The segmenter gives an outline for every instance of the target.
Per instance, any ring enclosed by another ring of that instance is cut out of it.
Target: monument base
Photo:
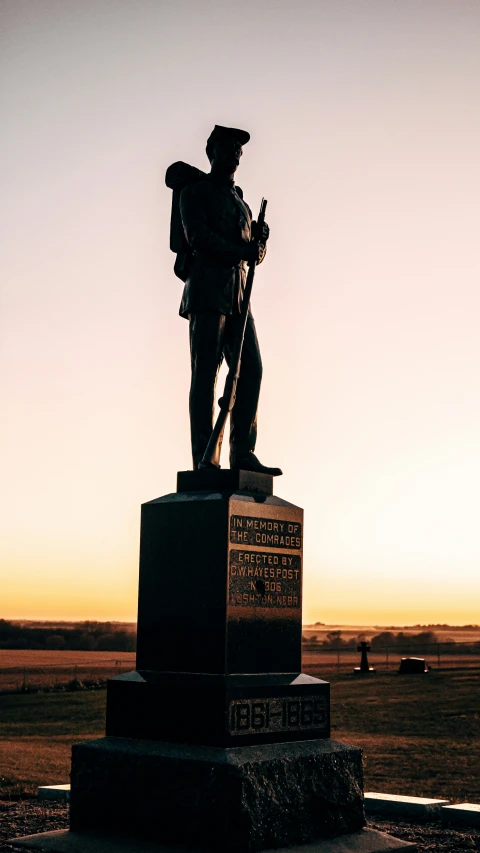
[[[121,836],[100,835],[92,833],[80,833],[67,830],[58,830],[14,839],[10,842],[17,846],[40,851],[40,853],[180,853],[176,847],[168,847],[147,841],[139,841]],[[398,840],[387,834],[372,829],[363,829],[357,832],[340,837],[292,848],[285,850],[265,851],[265,853],[400,853],[404,851],[415,853],[417,846],[408,842]]]
[[[299,673],[239,675],[140,672],[134,671],[110,679],[107,686],[106,734],[113,737],[142,739],[177,743],[187,740],[191,744],[219,747],[230,747],[326,738],[330,736],[329,703],[329,684],[311,676]]]
[[[206,747],[122,738],[107,737],[73,746],[71,784],[71,829],[75,832],[90,831],[110,833],[121,828],[122,834],[167,845],[231,853],[246,853],[307,843],[355,832],[364,826],[362,753],[360,749],[330,740],[318,740],[229,748]]]

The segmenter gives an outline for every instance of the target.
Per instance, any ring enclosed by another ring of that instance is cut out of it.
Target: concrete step
[[[42,786],[38,788],[38,799],[45,799],[61,801],[70,801],[70,784],[62,784],[60,785],[56,785]]]
[[[446,800],[415,797],[403,795],[396,795],[373,792],[368,792],[364,794],[365,812],[368,814],[375,814],[388,815],[392,817],[399,818],[405,817],[426,820],[430,818],[438,817],[442,807],[448,805],[450,801]]]
[[[450,805],[441,808],[441,815],[443,823],[448,824],[454,824],[469,827],[480,828],[480,804],[464,803],[460,804]]]

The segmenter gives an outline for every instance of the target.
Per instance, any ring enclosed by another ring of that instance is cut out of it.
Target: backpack
[[[185,186],[206,177],[206,173],[182,161],[177,161],[167,168],[165,179],[166,186],[172,190],[172,201],[170,231],[170,248],[176,255],[174,267],[174,272],[182,281],[186,281],[193,254],[186,239],[180,212],[180,193]]]

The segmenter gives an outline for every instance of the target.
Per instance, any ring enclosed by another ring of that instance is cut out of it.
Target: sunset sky
[[[165,167],[179,158],[206,170],[205,142],[215,123],[244,128],[252,134],[236,178],[254,212],[265,195],[271,234],[267,258],[256,275],[253,305],[264,365],[257,451],[261,460],[285,471],[275,483],[276,494],[305,508],[304,621],[399,625],[420,622],[480,623],[480,164],[480,4],[473,0],[114,0],[3,0],[1,10],[2,216],[1,377],[2,382],[0,618],[136,619],[140,503],[175,490],[176,471],[190,467],[188,412],[189,360],[187,322],[178,316],[181,288],[168,245],[171,195],[164,185]]]

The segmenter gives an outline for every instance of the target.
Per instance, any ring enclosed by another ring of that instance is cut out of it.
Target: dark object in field
[[[369,666],[367,652],[371,650],[371,646],[365,641],[361,641],[356,650],[361,652],[361,660],[360,667],[354,667],[354,675],[366,675],[375,674],[376,672],[375,668]]]
[[[411,657],[401,658],[400,666],[398,670],[398,674],[425,674],[429,672],[429,667],[424,658]]]

